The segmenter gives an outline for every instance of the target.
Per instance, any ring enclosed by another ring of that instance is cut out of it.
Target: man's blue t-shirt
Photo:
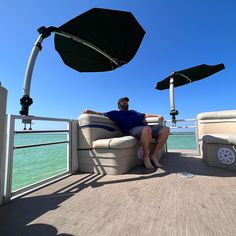
[[[131,129],[138,126],[145,126],[147,125],[144,120],[145,116],[145,114],[144,113],[140,113],[136,111],[132,110],[115,110],[108,112],[104,113],[104,116],[106,116],[115,122],[120,128],[124,133],[128,134],[130,129]]]

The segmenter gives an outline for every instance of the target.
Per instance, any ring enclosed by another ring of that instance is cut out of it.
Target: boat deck
[[[166,235],[202,235],[236,235],[236,172],[206,166],[202,159],[193,151],[179,153],[173,151],[165,155],[162,159],[163,168],[150,171],[142,167],[138,167],[124,175],[113,176],[92,174],[76,174],[48,186],[32,193],[14,200],[0,208],[0,236],[29,235],[59,235],[63,236],[76,235]],[[180,176],[178,172],[187,172],[193,174],[193,177],[186,175]]]

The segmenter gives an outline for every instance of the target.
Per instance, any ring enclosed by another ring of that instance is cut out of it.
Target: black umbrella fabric
[[[129,62],[135,55],[145,34],[145,32],[131,13],[122,11],[106,9],[93,8],[59,27],[58,30],[69,34],[90,43],[103,52],[104,54],[100,53],[83,43],[79,43],[70,38],[55,34],[55,49],[57,50],[65,64],[74,69],[81,72],[89,72],[110,71]],[[109,55],[114,61],[111,60],[103,54]]]
[[[204,64],[179,71],[173,73],[169,76],[163,80],[157,83],[156,88],[156,89],[161,90],[169,89],[170,83],[170,79],[173,78],[174,80],[174,87],[182,86],[183,85],[199,80],[203,79],[211,75],[220,71],[225,68],[223,63],[220,64],[211,66],[212,65],[208,65]]]

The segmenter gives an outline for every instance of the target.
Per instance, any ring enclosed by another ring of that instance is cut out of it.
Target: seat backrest
[[[97,140],[100,139],[110,138],[123,136],[122,132],[116,124],[116,123],[111,120],[107,117],[99,115],[89,114],[83,114],[79,116],[78,121],[79,126],[78,129],[78,148],[81,149],[91,149],[93,144],[92,143]]]
[[[197,136],[200,140],[202,136],[208,134],[236,134],[236,110],[225,110],[227,111],[223,111],[209,112],[199,113],[196,118],[197,132]]]

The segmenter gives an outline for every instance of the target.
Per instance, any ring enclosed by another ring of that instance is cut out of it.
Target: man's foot
[[[147,169],[154,169],[154,167],[151,162],[149,158],[144,158],[144,164]]]
[[[151,157],[150,159],[153,161],[155,166],[160,168],[164,166],[160,164],[156,158],[157,157]]]

